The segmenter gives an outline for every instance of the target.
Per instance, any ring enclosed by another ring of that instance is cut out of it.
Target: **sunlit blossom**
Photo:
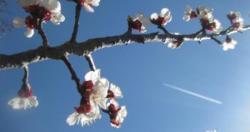
[[[159,25],[163,25],[161,26],[167,25],[170,21],[171,23],[172,17],[171,13],[168,8],[163,8],[159,14],[157,13],[152,13],[150,17],[151,22],[154,24]]]
[[[63,16],[61,13],[61,5],[59,1],[57,0],[18,0],[18,3],[23,7],[26,12],[30,14],[30,15],[25,18],[22,18],[18,17],[14,18],[13,23],[14,27],[18,27],[16,28],[22,27],[26,27],[27,29],[28,30],[24,33],[26,37],[31,38],[34,34],[34,30],[38,28],[39,22],[41,19],[43,23],[44,22],[50,21],[56,25],[58,25],[65,20],[64,14]]]
[[[236,44],[237,46],[237,41],[233,39],[232,38],[227,36],[226,40],[222,43],[223,50],[226,51],[235,49]]]
[[[32,95],[32,91],[31,87],[29,83],[24,83],[22,87],[18,92],[17,96],[10,100],[8,103],[13,109],[26,109],[30,108],[37,107],[39,103],[38,102],[37,97]]]

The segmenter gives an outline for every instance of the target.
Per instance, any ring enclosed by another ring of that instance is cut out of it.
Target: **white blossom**
[[[82,98],[80,106],[76,109],[76,111],[70,115],[69,116],[66,121],[70,126],[72,126],[76,124],[81,124],[82,126],[91,124],[92,123],[97,119],[101,119],[101,112],[100,114],[101,109],[105,110],[107,109],[107,105],[108,97],[107,99],[108,94],[108,90],[111,88],[114,90],[119,91],[114,87],[116,86],[112,84],[105,78],[101,77],[100,70],[101,69],[98,69],[94,71],[90,71],[85,74],[85,80],[81,88],[83,88],[80,90],[86,91],[82,93]],[[121,93],[115,92],[119,95]],[[121,117],[123,116],[118,116]]]
[[[215,33],[220,33],[218,32],[222,31],[222,27],[220,21],[216,19],[214,19],[212,25],[211,31]]]
[[[183,20],[186,21],[190,21],[192,19],[197,17],[197,13],[189,6],[187,6],[184,13]]]
[[[20,110],[21,109],[25,109],[25,110],[29,108],[37,107],[39,104],[37,98],[37,97],[32,95],[32,91],[31,87],[29,83],[25,83],[21,86],[23,87],[18,91],[18,95],[9,101],[8,104],[9,105],[14,109]]]
[[[243,30],[244,26],[244,20],[241,16],[240,12],[234,12],[232,11],[227,15],[229,20],[230,20],[231,23],[233,28],[235,29],[233,30],[239,31]]]
[[[171,13],[168,8],[163,8],[159,14],[157,13],[152,13],[150,17],[151,22],[157,25],[167,25],[170,21],[171,23],[172,17]]]
[[[237,46],[237,41],[231,38],[227,37],[225,41],[222,43],[222,47],[224,51],[226,51],[235,49],[236,44]]]
[[[203,19],[205,19],[209,20],[213,19],[213,9],[206,7],[203,6],[199,6],[197,9],[198,16]]]
[[[111,123],[110,123],[112,127],[119,128],[120,128],[122,123],[123,123],[125,117],[127,117],[127,111],[126,106],[122,106],[120,107],[118,103],[117,101],[116,103],[116,101],[112,99],[108,105],[109,106],[109,110],[111,121]]]
[[[147,23],[147,21],[142,14],[139,14],[133,17],[130,17],[130,23],[132,28],[137,30],[142,33],[148,32],[147,31],[146,26],[145,26]]]
[[[61,5],[59,1],[60,0],[18,0],[18,3],[24,8],[26,12],[30,13],[30,16],[29,16],[25,18],[15,18],[13,21],[13,25],[18,28],[21,27],[26,27],[27,29],[28,30],[24,33],[27,38],[31,38],[34,34],[34,28],[35,30],[38,26],[38,19],[42,19],[43,21],[44,22],[51,21],[53,24],[58,25],[62,22],[65,21],[65,17],[64,16],[61,12]]]

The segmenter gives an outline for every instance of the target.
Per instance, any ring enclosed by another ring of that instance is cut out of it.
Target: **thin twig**
[[[94,71],[96,70],[96,68],[93,58],[91,54],[87,54],[86,56],[85,54],[85,59],[86,59],[91,70]]]
[[[161,25],[159,25],[158,28],[164,32],[166,34],[170,34],[166,29],[166,28]]]
[[[41,19],[39,19],[38,27],[37,28],[38,32],[40,35],[43,41],[43,46],[46,48],[50,47],[49,46],[47,37],[44,31],[43,32],[42,23],[43,20]]]
[[[81,4],[77,3],[76,7],[75,8],[75,20],[74,27],[70,41],[71,42],[76,42],[77,35],[79,26],[79,22],[81,10],[82,7]]]
[[[218,39],[217,38],[212,36],[211,39],[213,40],[220,45],[223,43]]]
[[[68,69],[71,74],[71,79],[75,81],[77,88],[78,92],[81,93],[80,88],[81,87],[80,80],[77,75],[72,66],[66,57],[65,56],[60,59],[64,62],[64,63]]]
[[[24,72],[24,75],[22,80],[23,84],[27,84],[28,83],[29,71],[28,66],[24,66],[23,68]]]

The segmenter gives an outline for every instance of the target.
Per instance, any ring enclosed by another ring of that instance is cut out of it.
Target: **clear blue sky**
[[[128,116],[120,129],[116,130],[110,126],[108,116],[104,115],[102,119],[97,121],[93,125],[85,127],[75,126],[70,128],[65,121],[67,116],[73,112],[73,107],[78,105],[79,101],[79,96],[76,91],[74,82],[70,80],[70,75],[63,63],[58,61],[47,61],[30,65],[30,82],[33,88],[34,94],[38,96],[40,104],[38,108],[25,111],[13,111],[7,104],[8,100],[15,96],[17,90],[20,88],[23,71],[20,69],[9,70],[0,72],[0,131],[3,132],[76,132],[97,132],[102,131],[119,132],[205,132],[206,130],[215,129],[219,132],[250,132],[250,68],[250,49],[249,40],[250,32],[245,33],[232,36],[239,42],[235,50],[227,52],[223,52],[221,48],[212,41],[204,41],[201,46],[196,43],[190,42],[184,44],[181,49],[175,50],[169,49],[160,43],[153,43],[146,45],[132,45],[100,50],[93,54],[95,60],[98,67],[102,69],[102,75],[121,87],[125,97],[120,101],[122,105],[126,105],[128,109]],[[171,32],[191,33],[198,30],[199,26],[198,22],[194,21],[187,23],[182,20],[183,12],[186,5],[191,5],[195,7],[199,5],[205,5],[215,9],[215,16],[222,22],[224,27],[228,27],[229,23],[226,18],[226,14],[232,10],[241,12],[246,22],[250,23],[248,15],[250,11],[249,7],[250,0],[227,0],[229,1],[217,0],[103,0],[94,14],[83,11],[81,18],[79,37],[80,42],[89,38],[114,35],[123,33],[126,29],[126,20],[127,16],[142,12],[149,16],[152,12],[159,12],[161,8],[167,7],[172,11],[173,17],[172,22],[166,28]],[[37,33],[32,39],[28,39],[23,36],[24,29],[15,29],[0,39],[0,53],[10,54],[41,46],[41,41]],[[74,12],[73,4],[66,2],[62,0],[63,13],[66,17],[66,21],[59,26],[55,26],[50,23],[44,26],[49,37],[50,43],[53,46],[64,42],[70,37],[72,29]],[[223,101],[222,105],[214,104],[186,94],[173,90],[162,85],[165,82]],[[85,72],[89,70],[83,57],[74,56],[70,56],[70,60],[80,77],[83,78]],[[8,2],[8,6],[6,18],[11,19],[16,16],[25,16],[24,12],[13,0]],[[149,31],[158,31],[152,26]]]

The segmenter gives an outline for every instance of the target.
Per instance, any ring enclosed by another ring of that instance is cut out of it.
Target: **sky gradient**
[[[118,132],[204,132],[215,129],[219,132],[250,132],[250,62],[249,58],[250,54],[250,49],[249,40],[250,32],[248,31],[241,34],[236,34],[232,36],[239,42],[235,50],[224,52],[221,47],[212,41],[203,41],[201,45],[193,42],[187,42],[179,49],[173,50],[168,48],[161,43],[149,43],[145,45],[136,45],[122,46],[99,50],[93,54],[97,67],[102,70],[102,76],[121,87],[125,98],[120,100],[121,105],[126,105],[128,110],[128,116],[125,120],[121,128],[117,130],[109,125],[109,118],[105,113],[101,120],[97,120],[93,125],[84,127],[77,126],[71,127],[66,124],[66,118],[74,111],[73,107],[78,106],[79,100],[79,96],[76,90],[74,82],[70,78],[70,74],[62,62],[50,60],[30,65],[30,82],[33,88],[34,95],[38,96],[39,104],[39,108],[23,111],[14,111],[6,104],[10,99],[15,96],[17,91],[20,87],[23,74],[22,69],[17,69],[2,71],[0,73],[0,131],[3,132],[80,132],[97,132],[101,131]],[[230,24],[225,15],[230,11],[240,11],[246,23],[250,23],[249,19],[250,7],[250,0],[233,0],[227,1],[209,0],[117,0],[103,0],[98,8],[95,8],[95,13],[88,13],[82,10],[79,32],[79,41],[83,41],[90,38],[110,36],[124,33],[127,30],[126,21],[128,15],[134,15],[138,13],[143,13],[147,16],[154,12],[158,12],[164,7],[168,7],[173,15],[173,20],[165,27],[171,32],[190,33],[198,31],[200,26],[197,20],[186,23],[182,19],[186,5],[196,6],[203,5],[213,8],[215,17],[221,21],[224,28]],[[0,40],[0,54],[11,54],[37,47],[41,45],[41,40],[37,33],[30,39],[25,38],[23,34],[25,28],[21,29],[15,29],[5,34]],[[53,46],[63,43],[69,39],[72,31],[74,12],[74,4],[62,0],[62,12],[66,17],[66,21],[59,26],[55,26],[50,23],[43,25],[48,36],[50,44]],[[224,103],[219,105],[175,91],[164,86],[164,83],[172,84],[188,90],[220,100]],[[70,56],[70,61],[77,72],[78,76],[82,79],[84,75],[89,69],[84,57]],[[26,16],[25,12],[14,1],[8,1],[8,7],[6,13],[3,17],[10,20],[17,16]],[[154,26],[149,25],[149,32],[159,31]]]

